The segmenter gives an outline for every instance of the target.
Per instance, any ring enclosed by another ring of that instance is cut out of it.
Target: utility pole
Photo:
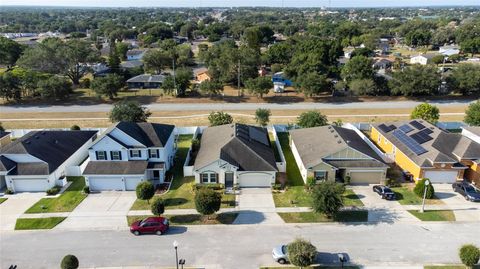
[[[175,47],[173,50],[172,64],[173,63],[172,65],[173,69],[173,80],[175,92],[176,95],[178,95],[178,93],[176,85],[176,81],[175,66]]]
[[[240,88],[241,84],[240,85],[241,69],[241,61],[239,57],[238,64],[237,81],[237,87],[239,91],[239,93],[238,91],[239,96],[243,96],[243,93]]]

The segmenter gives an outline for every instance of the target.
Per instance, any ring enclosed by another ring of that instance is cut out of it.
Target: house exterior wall
[[[410,59],[410,63],[412,64],[416,64],[427,65],[428,63],[428,58],[421,56],[415,56]]]
[[[290,145],[292,153],[295,159],[295,161],[299,169],[301,175],[305,183],[307,182],[308,172],[307,168],[305,167],[303,163],[293,140],[291,138],[290,141]]]
[[[469,169],[465,170],[464,174],[464,178],[470,181],[470,182],[474,182],[477,186],[480,186],[480,166],[478,163],[474,162],[472,162],[471,167],[470,165]]]
[[[325,163],[321,163],[317,165],[308,170],[307,177],[313,177],[315,171],[327,171],[328,173],[327,175],[328,181],[335,181],[336,173],[336,169],[329,165]]]
[[[16,192],[14,185],[14,180],[19,179],[19,180],[24,179],[35,179],[47,181],[47,189],[50,188],[54,187],[56,183],[55,180],[51,180],[51,177],[48,175],[44,175],[38,176],[40,175],[34,175],[18,176],[6,175],[5,178],[7,189],[11,189],[12,191]]]
[[[218,183],[225,184],[225,172],[233,172],[234,174],[234,184],[238,182],[237,175],[237,170],[238,168],[220,159],[217,160],[208,165],[197,170],[194,170],[195,182],[196,183],[201,183],[201,181],[200,174],[205,173],[213,172],[218,174],[217,184]]]

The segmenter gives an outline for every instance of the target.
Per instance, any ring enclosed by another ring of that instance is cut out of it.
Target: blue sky
[[[201,6],[205,7],[212,6],[218,7],[243,6],[282,6],[282,0],[191,0],[124,0],[104,0],[100,1],[96,0],[22,0],[0,0],[0,5],[32,5],[55,6],[103,6],[108,7],[153,6],[162,7],[160,6],[179,7],[196,7]],[[390,6],[416,6],[461,5],[480,5],[480,0],[408,0],[396,1],[374,0],[359,0],[355,1],[341,0],[331,0],[331,7],[355,7]],[[314,7],[329,6],[329,0],[283,0],[284,6],[293,7]]]

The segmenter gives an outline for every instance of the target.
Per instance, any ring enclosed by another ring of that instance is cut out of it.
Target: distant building
[[[291,80],[285,78],[284,76],[284,72],[276,72],[272,77],[272,81],[274,84],[277,83],[284,83],[284,86],[292,86],[293,84]]]
[[[126,61],[121,63],[120,66],[125,69],[127,69],[138,68],[143,67],[144,63],[142,61],[138,60],[133,60],[131,61]]]
[[[141,60],[143,57],[146,51],[147,50],[131,49],[133,50],[128,50],[126,54],[127,56],[127,61],[137,60]]]
[[[432,59],[439,54],[423,54],[415,56],[410,59],[410,64],[418,64],[425,65],[430,64]]]
[[[448,46],[443,46],[439,48],[439,53],[444,55],[446,56],[450,56],[455,55],[460,53],[460,48],[458,46],[454,45],[446,45]]]
[[[194,72],[196,82],[201,83],[204,81],[208,81],[211,80],[211,76],[208,73],[208,69],[203,67],[201,68],[195,69]]]
[[[373,67],[375,69],[380,70],[384,69],[383,70],[390,68],[392,68],[391,67],[393,63],[391,60],[384,58],[380,58],[382,59],[378,59],[374,62]]]
[[[165,77],[164,75],[156,75],[142,74],[144,75],[140,75],[130,78],[127,82],[128,88],[132,89],[133,88],[160,88],[164,81]]]

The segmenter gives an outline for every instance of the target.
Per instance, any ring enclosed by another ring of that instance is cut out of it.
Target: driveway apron
[[[45,197],[45,193],[19,193],[6,197],[8,199],[0,205],[0,231],[8,231],[14,230],[16,219],[22,215],[23,213],[40,199]]]
[[[273,199],[270,188],[242,188],[240,195],[237,196],[238,205],[236,209],[240,212],[233,224],[279,224],[284,223],[280,216],[276,213],[275,209],[275,205]]]

